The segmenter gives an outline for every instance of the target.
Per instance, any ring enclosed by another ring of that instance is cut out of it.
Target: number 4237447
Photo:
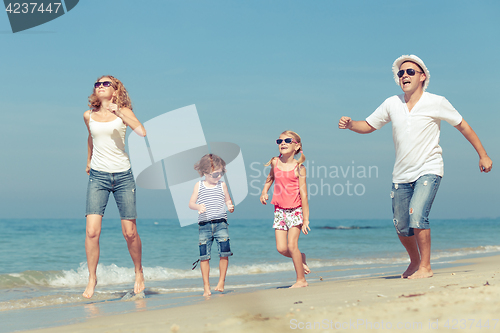
[[[48,3],[44,8],[44,3],[9,3],[6,8],[6,12],[13,14],[22,14],[45,13],[52,13],[57,14],[59,10],[62,3]]]

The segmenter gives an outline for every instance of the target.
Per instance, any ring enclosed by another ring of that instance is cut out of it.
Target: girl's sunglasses
[[[293,142],[294,143],[298,144],[297,143],[297,142],[291,138],[287,138],[285,139],[277,139],[276,142],[278,145],[282,143],[283,141],[288,144]]]
[[[407,69],[406,69],[406,73],[411,76],[413,76],[417,73],[416,72],[420,73],[424,73],[422,72],[414,70],[416,69],[409,68]],[[400,78],[404,75],[405,71],[405,70],[400,70],[397,74],[398,77]]]
[[[213,178],[218,178],[224,175],[224,172],[214,172],[216,173],[208,174]]]
[[[94,88],[98,88],[102,85],[104,87],[108,87],[112,86],[112,82],[108,81],[103,81],[105,82],[97,82],[94,84]]]

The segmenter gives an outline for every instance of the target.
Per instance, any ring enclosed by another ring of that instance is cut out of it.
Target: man
[[[410,264],[401,277],[411,279],[432,277],[430,258],[431,239],[428,216],[443,173],[442,149],[439,145],[440,125],[441,120],[445,120],[460,131],[476,150],[479,156],[479,167],[481,172],[490,172],[492,163],[476,134],[468,124],[444,97],[425,92],[429,82],[430,74],[423,61],[415,55],[403,55],[393,62],[393,72],[395,81],[405,93],[387,99],[364,121],[354,121],[349,117],[340,117],[339,129],[348,129],[361,134],[371,133],[392,120],[393,137],[396,153],[396,158],[393,173],[393,185],[391,194],[393,207],[394,223],[398,235],[410,258]]]

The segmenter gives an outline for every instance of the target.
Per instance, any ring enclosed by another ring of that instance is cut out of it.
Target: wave
[[[452,249],[440,250],[433,250],[434,253],[431,256],[431,260],[434,259],[451,258],[471,255],[478,254],[482,254],[498,252],[500,251],[500,246],[494,245],[496,246],[484,246],[465,248]]]
[[[0,290],[25,287],[32,288],[64,289],[83,288],[87,285],[88,279],[88,271],[86,263],[82,263],[78,269],[74,270],[50,271],[26,271],[21,273],[5,274],[0,274]],[[97,270],[98,283],[100,287],[134,283],[135,278],[135,273],[133,268],[120,267],[114,264],[108,265],[99,264]],[[265,274],[275,273],[295,270],[290,260],[278,263],[260,263],[245,265],[231,265],[228,269],[228,275],[239,276]],[[143,269],[146,282],[155,281],[166,281],[192,279],[200,279],[200,271],[188,269],[186,270],[161,267],[144,267]],[[394,259],[378,258],[373,259],[347,259],[325,260],[308,260],[309,267],[314,268],[333,266],[355,266],[373,264],[390,264],[395,263]],[[219,275],[218,267],[211,267],[211,275],[215,276]],[[183,292],[187,291],[181,288]]]
[[[94,305],[102,302],[119,301],[126,301],[123,297],[127,294],[128,290],[118,290],[108,291],[96,290],[96,291],[91,301],[80,296],[80,292],[64,293],[59,293],[28,298],[24,298],[12,300],[5,302],[0,302],[0,312],[12,310],[43,307],[70,304],[84,304],[91,312]],[[183,287],[175,288],[153,287],[148,287],[145,292],[146,296],[153,294],[177,294],[196,293],[201,295],[203,291],[203,287],[198,282],[196,287]],[[232,290],[239,290],[243,289],[268,287],[276,284],[279,282],[267,283],[256,283],[225,285]]]
[[[60,288],[85,287],[88,281],[88,269],[86,263],[81,263],[79,268],[75,270],[47,271],[27,271],[20,273],[0,274],[0,289],[7,289],[19,287],[35,287],[35,286]],[[108,265],[99,264],[97,268],[97,275],[100,286],[113,285],[132,282],[135,280],[135,272],[133,268],[120,267],[114,264]],[[145,279],[150,281],[163,280],[169,280],[199,277],[199,272],[191,270],[185,270],[162,267],[144,267],[144,271]]]
[[[91,301],[82,297],[81,293],[87,284],[88,272],[86,264],[82,263],[76,270],[48,271],[27,271],[20,273],[0,274],[0,295],[3,299],[0,303],[0,311],[70,304],[83,304],[91,311],[96,302],[121,301],[123,296],[129,291],[135,276],[133,268],[120,267],[114,264],[108,265],[99,264],[97,271],[100,288],[95,293]],[[408,259],[404,252],[394,257],[366,258],[348,258],[320,260],[310,259],[308,263],[314,272],[321,274],[331,280],[346,279],[369,276],[375,271],[379,274],[392,270],[398,265],[407,265]],[[186,270],[161,267],[144,267],[144,273],[147,284],[146,295],[157,294],[174,294],[188,296],[192,293],[201,293],[200,274],[199,270]],[[244,276],[274,273],[294,270],[291,261],[277,263],[260,263],[245,265],[233,265],[229,267],[228,276]],[[451,261],[455,258],[478,254],[484,254],[500,252],[500,246],[478,246],[480,247],[439,250],[433,250],[431,261],[443,263]],[[271,283],[266,276],[256,278],[244,278],[235,284],[227,287],[234,290],[253,288],[263,288],[282,283],[273,278]],[[214,277],[219,274],[218,270],[215,266],[211,273]],[[326,274],[320,273],[322,267]],[[185,279],[193,279],[192,283]],[[162,283],[169,280],[169,283]]]
[[[61,273],[58,271],[27,271],[20,273],[0,274],[0,289],[9,289],[18,287],[29,286],[49,286],[54,277]]]
[[[74,270],[48,271],[27,271],[20,273],[0,274],[0,290],[27,287],[42,287],[58,289],[64,288],[85,287],[88,281],[88,269],[86,263],[82,263],[78,269]],[[401,253],[398,257],[362,258],[316,259],[309,259],[308,264],[311,268],[330,267],[349,267],[354,269],[361,265],[386,265],[403,264],[408,262],[408,258],[405,253]],[[100,286],[109,286],[135,282],[134,268],[120,267],[114,264],[108,265],[99,264],[97,270],[98,281]],[[199,270],[179,269],[157,266],[158,267],[144,267],[145,281],[163,281],[187,279],[198,279],[200,275]],[[266,274],[293,270],[293,265],[288,261],[277,263],[258,263],[246,265],[229,265],[228,275],[240,276],[258,274]],[[480,247],[439,250],[433,250],[431,260],[445,259],[477,254],[500,252],[500,246],[478,246]],[[217,267],[213,267],[210,274],[214,276],[219,274]]]
[[[20,273],[0,274],[0,289],[9,289],[23,287],[40,287],[55,288],[59,289],[63,288],[86,287],[88,280],[88,269],[86,263],[81,263],[79,268],[75,270],[49,271],[27,271]],[[114,264],[108,265],[99,264],[97,268],[97,275],[100,286],[105,286],[116,285],[134,282],[135,278],[134,268],[120,267]],[[186,269],[186,270],[163,267],[143,267],[144,275],[146,281],[163,281],[187,279],[197,279],[201,276],[198,270]],[[293,266],[288,262],[281,263],[265,263],[245,265],[241,266],[233,265],[229,267],[228,274],[235,275],[241,275],[262,274],[293,270]],[[218,275],[219,273],[217,266],[211,269],[211,275]],[[312,267],[319,267],[324,265],[311,262]]]
[[[67,304],[74,303],[81,303],[89,301],[78,295],[71,295],[55,294],[57,295],[52,295],[29,298],[24,298],[12,300],[5,302],[0,302],[0,311],[17,310],[17,309],[34,308]],[[99,298],[97,292],[92,300]]]

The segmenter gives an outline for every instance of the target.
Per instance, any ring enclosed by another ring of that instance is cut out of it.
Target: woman
[[[86,237],[85,244],[89,276],[89,282],[82,296],[92,298],[97,281],[96,271],[99,259],[99,242],[102,220],[110,192],[112,192],[120,212],[122,231],[135,267],[135,279],[134,292],[138,293],[145,289],[141,260],[142,254],[142,246],[136,225],[136,212],[135,183],[130,166],[130,162],[125,149],[125,137],[127,125],[143,138],[146,134],[145,129],[133,113],[130,98],[122,82],[112,76],[102,76],[94,85],[94,90],[89,99],[89,110],[84,113],[84,120],[89,132],[88,141],[88,155],[86,171],[89,176],[87,195],[86,220]]]

